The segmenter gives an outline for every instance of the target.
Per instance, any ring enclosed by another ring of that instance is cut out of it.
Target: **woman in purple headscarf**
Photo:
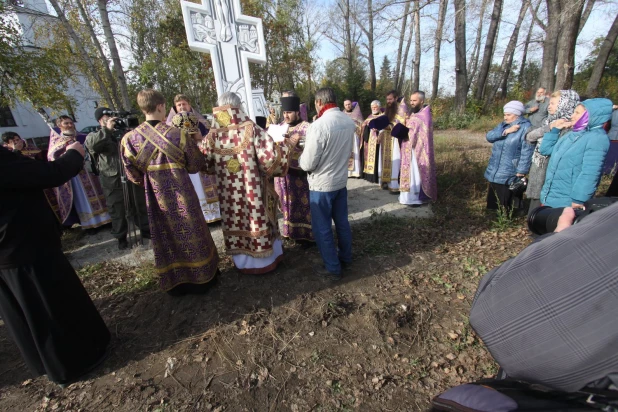
[[[560,119],[552,123],[552,130],[545,134],[539,151],[541,155],[547,156],[551,155],[547,168],[546,179],[541,192],[541,203],[551,207],[565,207],[582,208],[585,202],[592,198],[597,188],[601,176],[603,165],[609,146],[609,139],[603,127],[604,123],[610,120],[612,112],[612,102],[608,99],[598,98],[584,101],[576,107],[569,121]],[[571,127],[572,130],[560,138],[560,130]]]
[[[569,120],[579,102],[580,98],[577,92],[573,90],[560,90],[552,93],[548,109],[549,114],[543,121],[542,126],[530,130],[526,135],[526,140],[531,144],[535,145],[535,150],[532,159],[532,164],[530,169],[526,197],[530,199],[529,212],[530,213],[541,205],[540,198],[541,190],[545,181],[547,167],[549,160],[549,156],[544,156],[540,154],[539,150],[542,143],[544,134],[551,131],[553,122],[560,119]],[[562,136],[571,129],[563,128],[560,134]]]

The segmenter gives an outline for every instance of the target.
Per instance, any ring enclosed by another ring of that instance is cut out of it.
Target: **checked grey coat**
[[[516,256],[484,276],[479,285],[470,313],[470,323],[493,356],[509,377],[566,391],[579,390],[590,383],[610,376],[616,379],[618,367],[618,203],[588,215],[580,222],[560,232],[543,236]]]

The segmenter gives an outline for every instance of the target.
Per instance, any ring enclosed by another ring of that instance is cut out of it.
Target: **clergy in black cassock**
[[[15,341],[27,365],[37,376],[46,374],[49,379],[63,386],[77,380],[104,359],[110,338],[110,333],[72,267],[61,250],[60,236],[54,215],[46,200],[43,189],[59,186],[78,174],[83,167],[83,157],[79,150],[72,149],[53,162],[42,162],[34,160],[0,147],[0,314],[9,333]]]

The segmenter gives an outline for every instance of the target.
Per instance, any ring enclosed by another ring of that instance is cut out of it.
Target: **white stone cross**
[[[267,117],[268,113],[262,89],[252,89],[248,62],[266,64],[266,57],[263,32],[261,19],[243,15],[241,11],[240,0],[202,0],[201,4],[181,0],[183,15],[189,47],[193,50],[211,54],[217,92],[219,96],[225,92],[230,91],[238,94],[243,103],[244,110],[254,121],[256,116],[262,116]]]

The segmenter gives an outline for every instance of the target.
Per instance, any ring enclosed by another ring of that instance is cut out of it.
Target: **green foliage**
[[[495,231],[502,232],[507,230],[520,224],[520,222],[514,217],[512,208],[507,208],[500,204],[498,204],[498,209],[496,212],[496,219],[492,221],[492,226]]]
[[[132,50],[135,62],[130,68],[129,82],[133,100],[139,89],[150,87],[155,88],[163,93],[168,100],[168,108],[172,105],[174,96],[179,93],[186,94],[192,100],[192,104],[201,112],[210,111],[217,98],[210,55],[189,50],[180,3],[172,0],[134,0],[129,9],[130,21],[129,30]],[[144,10],[166,10],[166,13],[144,13]]]
[[[384,104],[384,96],[371,91],[367,77],[367,71],[363,62],[356,57],[350,69],[347,60],[341,57],[326,63],[325,75],[320,86],[321,87],[331,87],[336,93],[339,105],[342,106],[344,100],[348,99],[356,101],[360,104],[361,110],[365,116],[369,114],[371,101],[380,98]]]
[[[301,0],[242,0],[241,3],[244,14],[261,17],[266,45],[266,53],[267,61],[266,65],[251,65],[251,75],[254,86],[262,87],[267,97],[271,95],[274,90],[280,92],[290,89],[295,89],[302,101],[312,104],[316,87],[313,82],[316,60],[314,55],[318,46],[307,32],[314,29],[308,27],[305,20],[306,4]]]
[[[599,96],[608,98],[615,102],[618,101],[618,42],[616,42],[609,54],[601,80],[598,88]],[[599,37],[593,41],[594,47],[588,56],[579,67],[579,72],[575,74],[574,79],[573,88],[581,93],[586,90],[588,83],[594,64],[597,60],[601,45],[605,37]]]
[[[598,57],[602,45],[606,37],[598,37],[593,42],[593,48],[588,56],[582,63],[579,68],[579,74],[589,74],[591,71]],[[609,56],[604,69],[604,75],[618,77],[618,42],[615,42],[609,54]]]
[[[541,64],[537,61],[528,61],[524,67],[524,71],[521,77],[516,80],[520,84],[520,88],[525,91],[532,91],[536,87],[536,83],[540,77],[541,69]]]
[[[454,109],[454,97],[447,98],[438,98],[431,101],[432,112],[434,120],[434,128],[439,130],[454,129],[469,129],[473,131],[485,132],[492,129],[501,121],[503,103],[500,101],[498,104],[491,106],[487,114],[483,113],[482,104],[474,99],[468,99],[465,112],[459,115]]]
[[[14,106],[17,100],[28,101],[35,107],[47,107],[58,109],[67,107],[71,102],[64,93],[67,87],[67,83],[71,76],[71,68],[62,59],[62,55],[56,54],[54,50],[28,47],[23,43],[18,29],[19,24],[6,9],[6,3],[0,1],[0,106]]]
[[[377,81],[376,94],[379,96],[385,96],[387,92],[393,89],[393,80],[392,75],[391,62],[385,54],[380,70],[378,83]]]

